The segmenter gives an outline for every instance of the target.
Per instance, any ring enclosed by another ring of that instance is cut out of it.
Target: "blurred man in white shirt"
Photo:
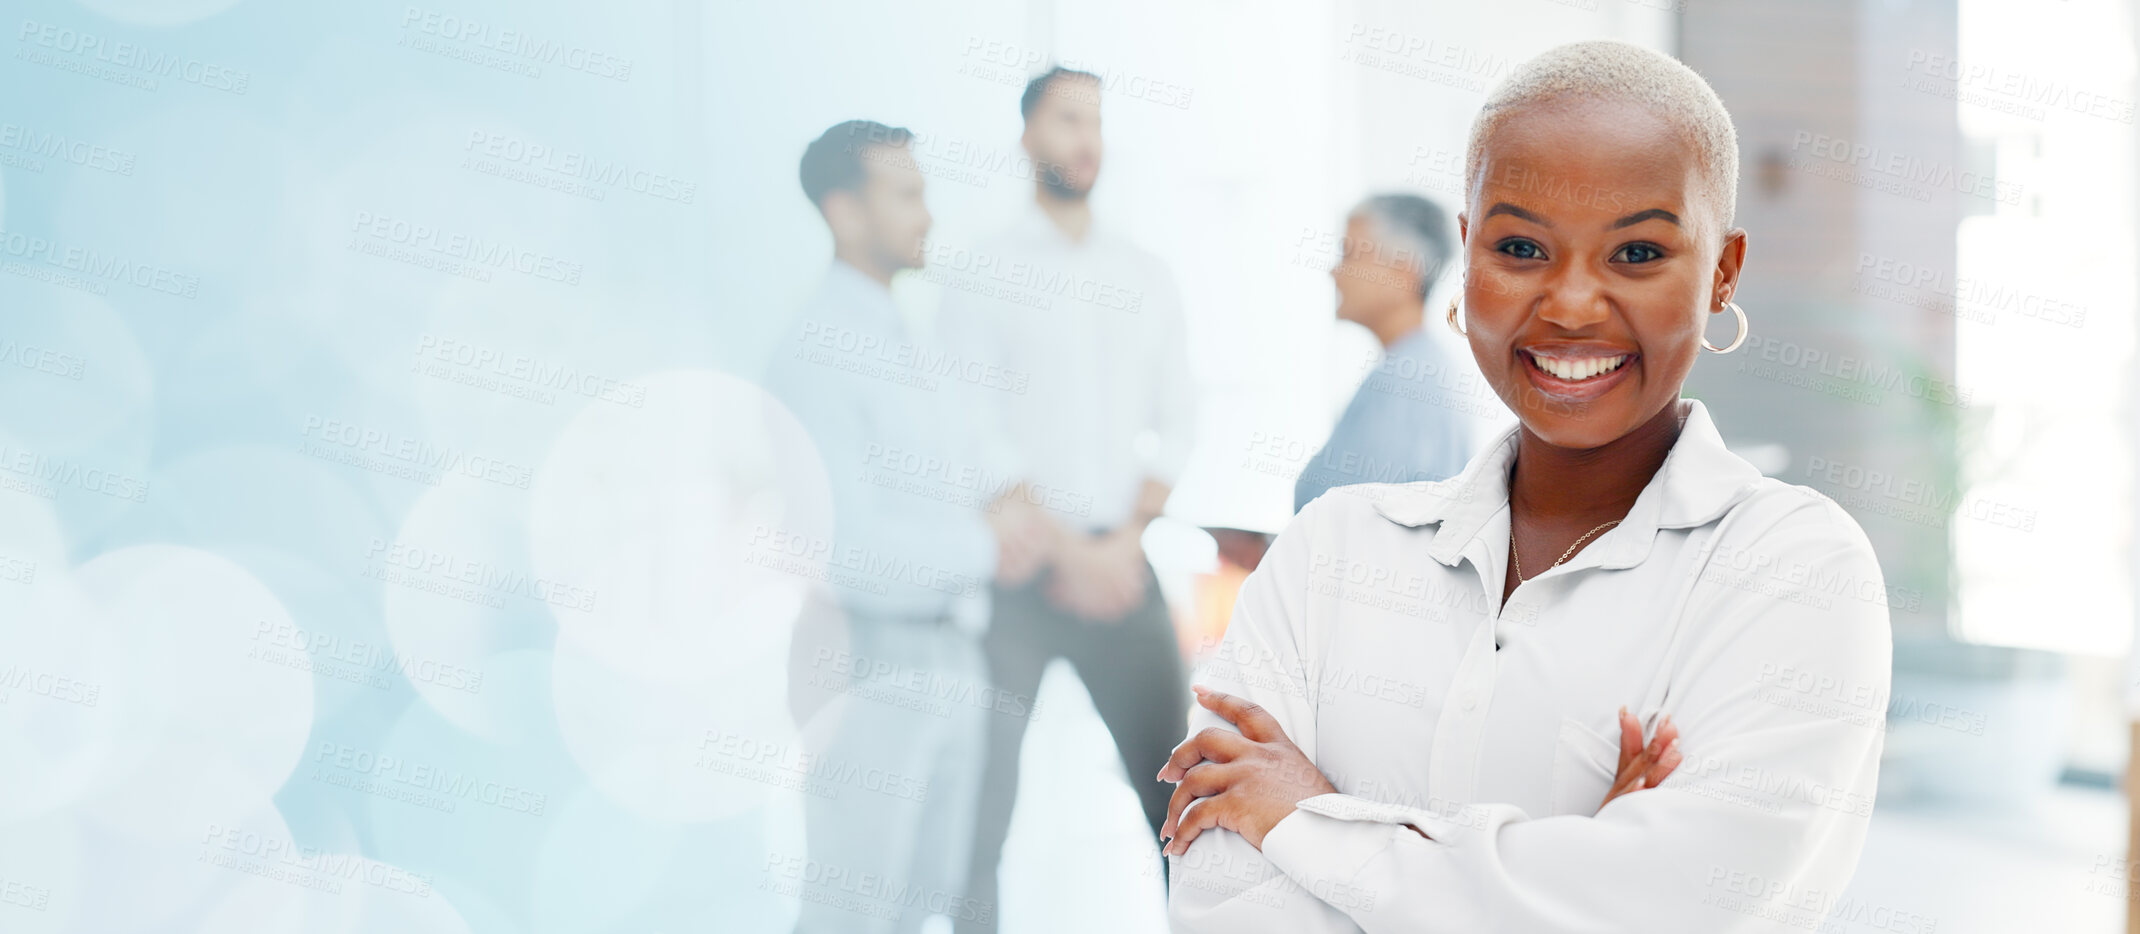
[[[1101,166],[1100,81],[1090,74],[1055,67],[1029,84],[1020,104],[1025,126],[1021,141],[1035,168],[1035,201],[1006,233],[969,251],[938,244],[932,255],[947,293],[940,329],[978,355],[1031,373],[1029,392],[1006,397],[1004,432],[1019,455],[1031,502],[1042,503],[1061,530],[1050,565],[1028,586],[997,585],[994,620],[984,643],[996,690],[1013,696],[1033,694],[1048,662],[1061,656],[1074,665],[1111,733],[1154,836],[1165,815],[1169,790],[1152,778],[1178,738],[1187,692],[1172,622],[1140,540],[1147,523],[1160,514],[1193,443],[1192,398],[1183,315],[1173,280],[1159,260],[1096,222],[1088,199]],[[1025,720],[992,717],[969,896],[993,902],[997,867],[1015,798]],[[961,930],[990,930],[994,924],[962,921]]]
[[[993,918],[993,904],[961,898],[987,718],[1028,715],[989,693],[978,637],[988,623],[990,580],[1025,581],[1037,567],[1047,522],[1007,478],[1006,464],[987,453],[976,430],[973,400],[990,389],[964,381],[934,344],[905,327],[889,289],[894,273],[922,265],[922,245],[931,221],[907,131],[866,120],[835,125],[805,150],[801,183],[834,234],[834,259],[822,285],[798,313],[766,377],[767,388],[796,414],[816,445],[831,485],[835,528],[825,580],[833,606],[819,605],[799,630],[791,657],[791,694],[809,746],[826,773],[873,776],[806,797],[807,871],[800,872],[798,932],[918,930],[928,914]],[[861,896],[846,888],[856,879],[876,880]]]

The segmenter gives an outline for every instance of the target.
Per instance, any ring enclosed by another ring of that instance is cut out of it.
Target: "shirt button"
[[[1462,708],[1467,711],[1473,710],[1477,705],[1477,696],[1476,692],[1468,691],[1461,696],[1460,701]]]

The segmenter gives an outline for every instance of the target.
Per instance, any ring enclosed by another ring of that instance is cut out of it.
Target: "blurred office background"
[[[676,765],[693,744],[799,742],[776,696],[802,597],[796,581],[740,563],[709,530],[745,529],[767,502],[820,490],[756,383],[784,340],[781,322],[823,275],[830,239],[795,182],[801,147],[836,122],[860,116],[914,129],[938,248],[954,251],[999,227],[1032,193],[1016,101],[1028,77],[1058,62],[1102,75],[1107,159],[1094,210],[1169,264],[1183,297],[1199,418],[1195,456],[1147,542],[1190,663],[1216,640],[1240,572],[1204,529],[1276,530],[1289,518],[1294,478],[1378,355],[1365,331],[1333,322],[1331,277],[1346,209],[1367,193],[1411,190],[1457,210],[1466,128],[1486,89],[1524,58],[1564,40],[1612,37],[1674,53],[1713,83],[1739,125],[1752,341],[1735,356],[1702,358],[1687,391],[1708,401],[1728,442],[1772,476],[1821,489],[1852,511],[1881,552],[1897,645],[1879,809],[1840,931],[2132,931],[2125,766],[2140,702],[2133,666],[2135,531],[2136,16],[2132,0],[1549,0],[1301,3],[1109,0],[282,4],[251,0],[29,0],[13,7],[0,76],[0,346],[0,893],[0,930],[786,930],[798,908],[775,870],[801,846],[799,792],[785,783]],[[1080,682],[1062,665],[1043,680],[996,906],[1010,932],[1164,930],[1157,866],[1120,764]],[[945,280],[909,274],[894,289],[903,312],[926,328]],[[510,262],[480,269],[435,258],[457,236],[506,247]],[[1507,422],[1475,382],[1480,438]]]

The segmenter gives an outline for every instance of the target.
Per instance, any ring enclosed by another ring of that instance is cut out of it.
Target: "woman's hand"
[[[1164,854],[1180,855],[1203,830],[1218,827],[1235,831],[1260,850],[1264,836],[1302,800],[1337,790],[1289,739],[1273,715],[1247,700],[1197,685],[1197,701],[1240,729],[1240,734],[1215,727],[1205,729],[1178,746],[1156,778],[1177,783],[1161,833]],[[1196,804],[1184,820],[1184,810]]]
[[[1654,738],[1646,746],[1643,741],[1641,724],[1623,707],[1618,711],[1621,730],[1621,745],[1618,768],[1612,786],[1600,805],[1600,809],[1615,798],[1633,791],[1655,787],[1671,774],[1682,761],[1682,756],[1676,746],[1678,732],[1668,714],[1664,717]]]

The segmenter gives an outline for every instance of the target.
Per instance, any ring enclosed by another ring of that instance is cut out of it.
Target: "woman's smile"
[[[1640,354],[1627,349],[1599,344],[1556,342],[1535,344],[1518,348],[1516,353],[1532,386],[1554,402],[1581,403],[1597,399],[1630,377],[1640,362]]]

